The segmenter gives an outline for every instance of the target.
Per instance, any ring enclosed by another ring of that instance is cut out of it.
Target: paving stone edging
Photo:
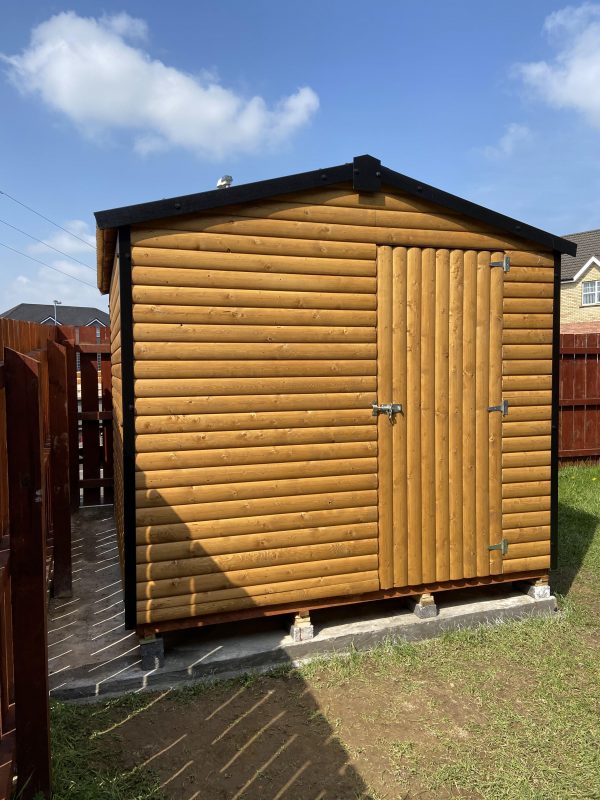
[[[322,627],[311,641],[296,642],[276,631],[248,634],[220,639],[216,628],[214,638],[195,645],[191,636],[190,642],[167,651],[164,667],[145,673],[135,664],[111,677],[96,682],[90,674],[89,666],[80,666],[63,677],[67,680],[51,692],[54,699],[87,701],[137,691],[166,689],[201,681],[212,681],[240,676],[244,674],[263,672],[286,665],[297,666],[317,657],[348,653],[352,649],[367,650],[387,640],[415,642],[436,637],[450,631],[556,614],[556,598],[533,599],[519,592],[511,592],[506,595],[446,604],[441,603],[439,616],[429,619],[419,619],[409,611],[401,609],[378,618],[368,616],[363,619],[356,617],[350,621],[334,622]]]

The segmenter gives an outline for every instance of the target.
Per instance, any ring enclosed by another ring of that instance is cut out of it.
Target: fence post
[[[95,328],[81,327],[79,331],[79,357],[80,361],[82,438],[83,480],[83,502],[87,505],[100,504],[101,451],[100,446],[100,422],[98,417],[99,405],[99,378],[97,345]]]
[[[51,784],[47,649],[47,597],[44,493],[42,472],[41,409],[42,388],[39,383],[39,362],[5,347],[6,410],[10,423],[7,427],[7,442],[9,489],[10,561],[11,565],[15,692],[15,719],[17,735],[17,794],[21,800],[32,800],[37,793],[49,799]]]
[[[70,485],[69,466],[69,432],[67,354],[64,345],[49,341],[47,351],[50,407],[49,411],[51,451],[53,555],[54,564],[53,575],[53,593],[56,598],[72,597],[71,530]]]
[[[80,478],[78,400],[77,365],[75,346],[75,329],[71,326],[59,326],[57,330],[59,343],[65,347],[67,360],[68,409],[69,419],[69,452],[70,494],[71,510],[73,514],[80,506],[80,488],[79,484]]]

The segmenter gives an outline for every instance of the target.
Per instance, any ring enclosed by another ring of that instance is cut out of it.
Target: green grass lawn
[[[231,798],[227,785],[215,783],[223,770],[206,768],[206,783],[199,769],[196,786],[171,780],[162,791],[159,787],[178,765],[159,758],[141,770],[135,766],[145,760],[136,750],[148,736],[148,725],[155,725],[153,737],[176,723],[186,731],[186,719],[192,722],[214,716],[206,711],[243,690],[248,704],[266,694],[278,698],[284,711],[307,707],[303,736],[314,736],[314,759],[332,739],[354,776],[354,790],[341,794],[328,784],[319,795],[314,769],[310,794],[297,783],[280,795],[268,786],[265,769],[256,767],[257,780],[239,799],[283,797],[287,800],[334,799],[395,800],[459,798],[494,800],[572,800],[600,798],[600,491],[600,467],[568,467],[560,472],[560,534],[559,567],[553,576],[553,586],[559,597],[561,615],[455,633],[416,645],[386,643],[375,650],[311,663],[301,670],[208,687],[198,687],[171,693],[167,699],[137,695],[95,705],[52,704],[55,798],[131,800],[146,798]],[[199,729],[192,752],[209,752]]]

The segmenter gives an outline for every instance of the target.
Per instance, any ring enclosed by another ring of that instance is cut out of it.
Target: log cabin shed
[[[575,254],[575,244],[387,169],[369,155],[347,164],[234,187],[98,212],[98,286],[110,299],[115,446],[115,505],[124,581],[127,626],[146,636],[175,628],[389,597],[420,596],[453,588],[520,580],[545,581],[556,549],[559,289],[561,253]]]

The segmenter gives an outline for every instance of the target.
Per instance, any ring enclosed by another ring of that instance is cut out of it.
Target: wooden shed
[[[575,252],[575,244],[387,169],[371,156],[359,156],[351,164],[97,213],[99,289],[110,293],[117,527],[123,568],[127,626],[148,633],[238,618],[508,581],[546,579],[556,545],[557,478],[557,379],[560,255]]]

